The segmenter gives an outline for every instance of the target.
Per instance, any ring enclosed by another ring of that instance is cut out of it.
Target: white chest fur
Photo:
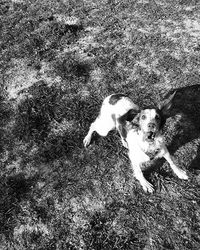
[[[153,142],[149,142],[143,139],[143,136],[141,132],[132,130],[133,131],[129,131],[129,132],[126,139],[128,144],[129,149],[129,153],[133,156],[134,155],[136,161],[144,162],[148,161],[152,159],[161,152],[164,146],[164,140],[162,136],[161,135],[157,135],[154,140]]]

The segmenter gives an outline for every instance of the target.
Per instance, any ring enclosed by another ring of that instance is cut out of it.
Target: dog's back
[[[139,108],[138,105],[134,104],[132,100],[126,95],[122,94],[113,94],[105,98],[102,104],[100,115],[113,116],[111,117],[115,116],[116,119],[123,116],[127,114],[128,117],[128,112],[131,113],[128,111],[133,110],[135,114],[136,113],[139,112]]]

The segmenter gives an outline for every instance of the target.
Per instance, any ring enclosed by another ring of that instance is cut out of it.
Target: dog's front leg
[[[181,179],[187,180],[188,178],[188,177],[185,171],[177,167],[173,161],[171,156],[166,147],[165,146],[165,151],[163,155],[163,157],[167,160],[170,165],[170,166],[175,174]]]
[[[126,131],[123,125],[123,124],[120,123],[118,122],[117,121],[116,128],[118,131],[120,135],[122,143],[125,148],[128,148],[128,145],[125,138],[126,138]]]
[[[153,185],[146,180],[142,172],[141,168],[142,162],[138,159],[140,155],[136,153],[134,155],[129,152],[129,157],[131,161],[132,166],[134,171],[134,174],[136,178],[140,183],[142,186],[144,191],[147,192],[152,193],[154,190]],[[143,158],[144,162],[150,160],[148,159],[144,159]],[[149,158],[148,156],[144,154],[144,157],[148,157]]]
[[[146,180],[143,174],[141,169],[141,165],[135,165],[133,166],[134,168],[134,173],[136,178],[140,183],[142,186],[144,191],[147,192],[152,193],[154,190],[153,185]]]

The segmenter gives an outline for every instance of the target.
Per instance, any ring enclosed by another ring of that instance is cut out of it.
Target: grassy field
[[[62,250],[120,250],[200,249],[200,64],[200,5],[197,0],[76,0],[1,0],[0,5],[0,167],[0,250]],[[126,150],[122,146],[118,134],[113,130],[105,139],[95,136],[92,145],[84,150],[82,141],[88,130],[90,124],[96,117],[102,101],[105,96],[115,92],[127,93],[139,106],[158,103],[175,90],[177,90],[170,116],[167,120],[164,132],[167,145],[178,166],[186,170],[189,176],[189,181],[183,181],[174,176],[165,160],[153,161],[145,173],[146,177],[155,187],[154,194],[145,194],[140,185],[134,178]]]

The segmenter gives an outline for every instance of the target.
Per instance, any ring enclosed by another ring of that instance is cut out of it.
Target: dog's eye
[[[147,116],[143,115],[141,117],[142,120],[146,119],[146,117]]]

